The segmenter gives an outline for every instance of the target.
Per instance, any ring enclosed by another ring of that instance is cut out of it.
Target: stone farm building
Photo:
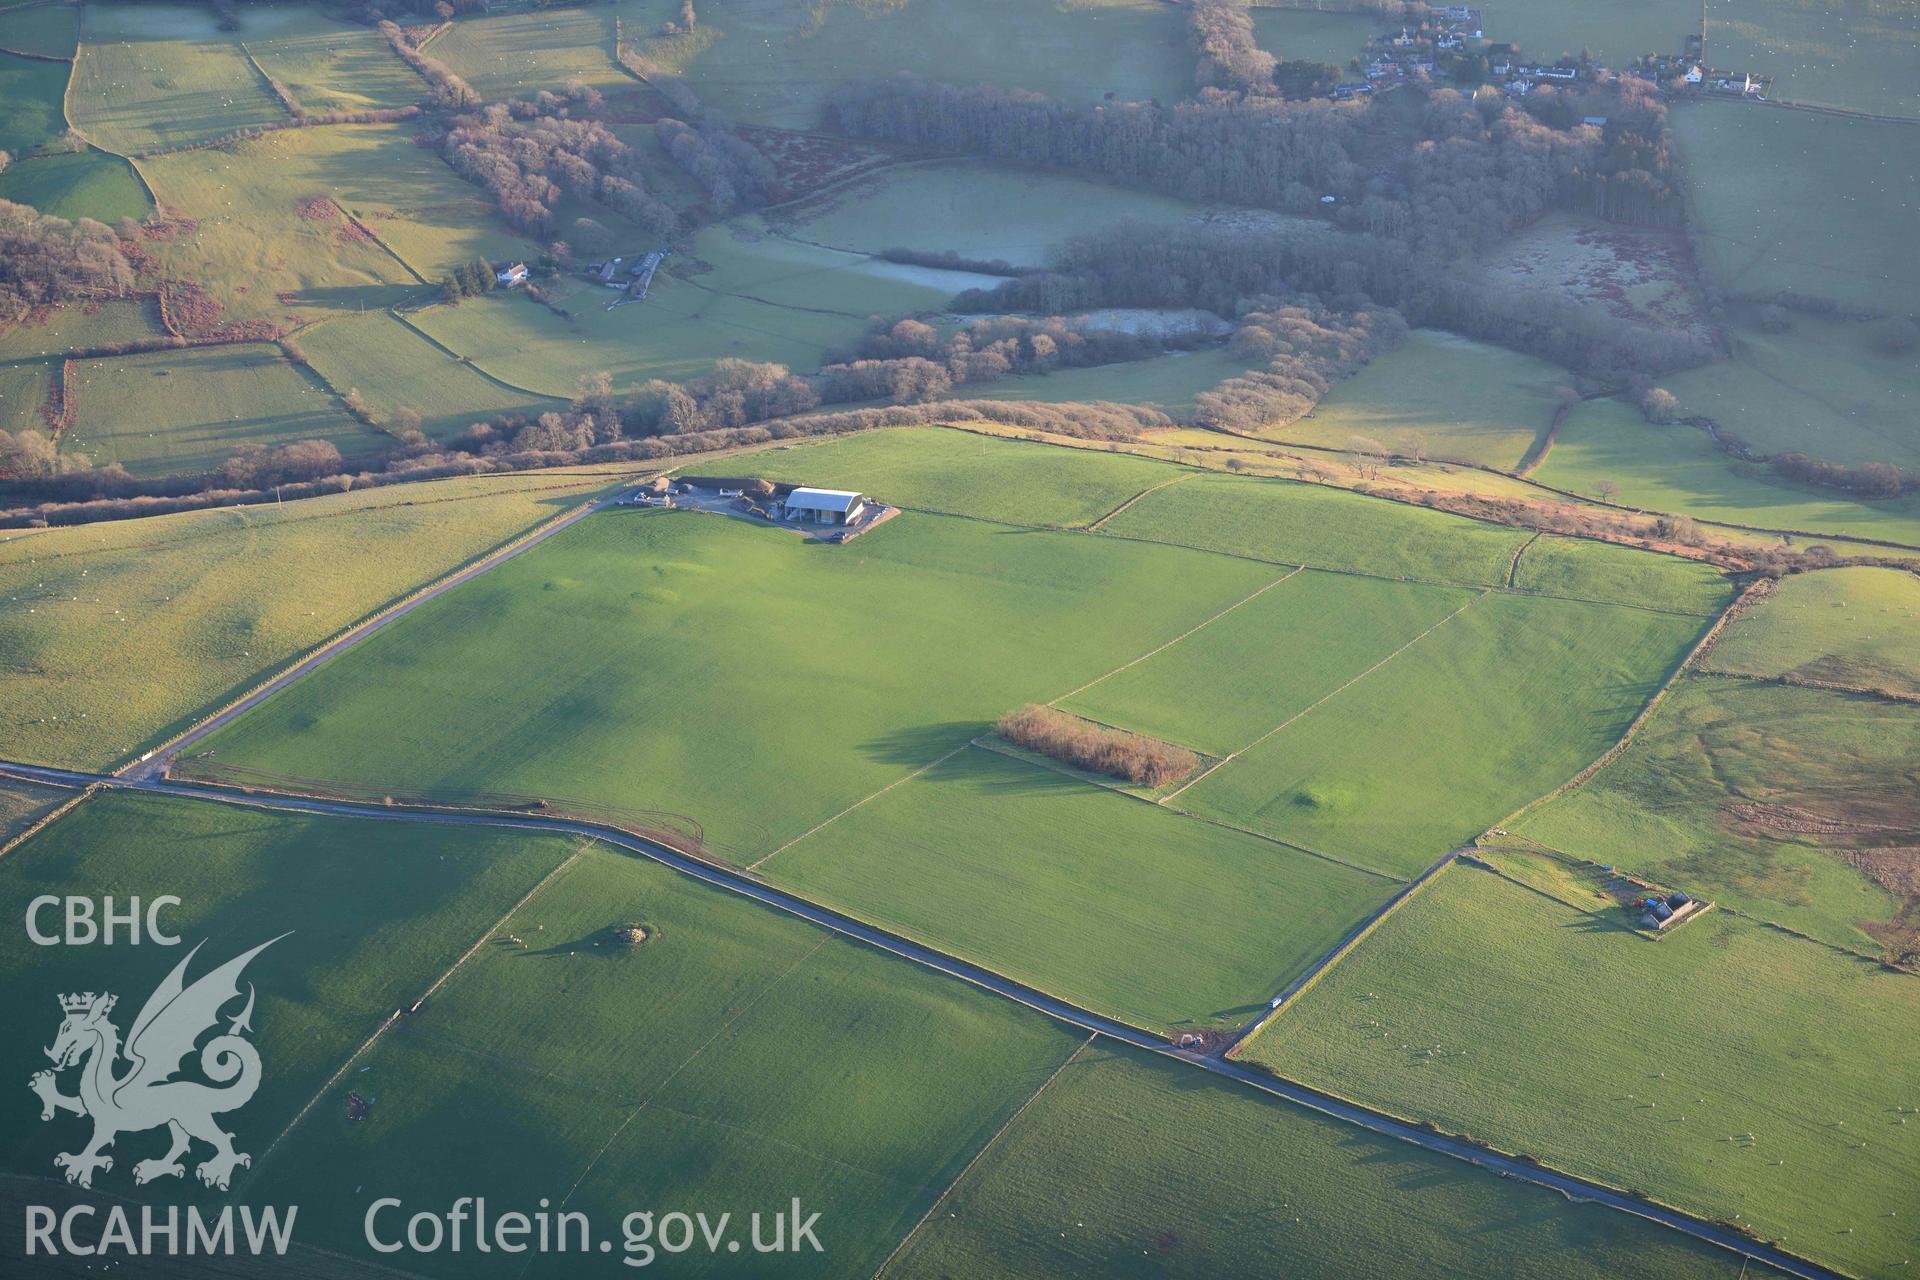
[[[787,521],[835,525],[852,524],[860,518],[867,505],[864,495],[857,492],[803,487],[792,490],[782,502],[782,516]]]

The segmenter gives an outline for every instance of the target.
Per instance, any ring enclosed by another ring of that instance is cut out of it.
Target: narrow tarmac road
[[[608,827],[571,819],[433,810],[243,792],[150,776],[108,775],[0,762],[0,774],[67,788],[92,785],[169,795],[271,811],[360,818],[392,822],[486,826],[591,837],[660,863],[711,886],[745,897],[1028,1007],[1067,1024],[1148,1051],[1168,1056],[1324,1115],[1483,1167],[1497,1174],[1556,1190],[1576,1201],[1590,1202],[1649,1220],[1806,1280],[1842,1280],[1840,1274],[1746,1237],[1710,1221],[1524,1160],[1492,1152],[1301,1085],[1266,1075],[1219,1056],[1181,1050],[1156,1035],[1071,1004],[976,965],[854,919],[774,887],[737,870],[712,864]]]

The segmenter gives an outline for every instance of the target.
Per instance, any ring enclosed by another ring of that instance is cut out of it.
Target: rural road
[[[531,536],[502,547],[426,589],[401,604],[348,629],[256,689],[176,737],[119,769],[116,776],[127,781],[144,782],[162,777],[171,759],[278,691],[427,602],[543,542],[612,502],[611,497],[598,499],[551,522]]]
[[[1483,1167],[1497,1174],[1556,1190],[1577,1202],[1591,1202],[1648,1220],[1807,1280],[1841,1280],[1840,1274],[1753,1240],[1710,1221],[1514,1157],[1498,1154],[1301,1085],[1266,1075],[1221,1057],[1180,1050],[1160,1037],[1084,1009],[960,959],[867,924],[764,883],[748,875],[694,858],[610,827],[572,819],[433,810],[286,796],[250,794],[146,774],[109,775],[0,762],[0,774],[68,789],[93,785],[176,796],[263,810],[398,822],[481,826],[558,833],[592,838],[653,860],[701,882],[757,902],[1021,1004],[1082,1030],[1176,1059],[1330,1117]]]

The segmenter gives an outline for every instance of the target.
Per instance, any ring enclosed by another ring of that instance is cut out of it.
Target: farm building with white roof
[[[867,506],[866,498],[858,492],[802,487],[791,490],[782,503],[783,517],[789,521],[835,525],[847,525],[857,521]]]

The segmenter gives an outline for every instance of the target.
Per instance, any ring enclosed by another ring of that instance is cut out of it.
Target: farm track
[[[1076,1028],[1181,1062],[1331,1118],[1473,1164],[1495,1174],[1557,1191],[1572,1201],[1593,1203],[1665,1226],[1804,1280],[1842,1280],[1841,1274],[1681,1210],[1517,1156],[1494,1151],[1313,1088],[1241,1065],[1218,1054],[1178,1049],[1158,1035],[1080,1007],[992,971],[775,888],[739,870],[710,863],[618,830],[583,821],[522,815],[458,813],[287,796],[250,795],[213,786],[158,778],[108,775],[0,762],[0,775],[65,788],[91,786],[178,797],[266,811],[408,823],[432,823],[554,833],[592,838],[657,862],[704,884],[735,894],[1016,1003]]]

